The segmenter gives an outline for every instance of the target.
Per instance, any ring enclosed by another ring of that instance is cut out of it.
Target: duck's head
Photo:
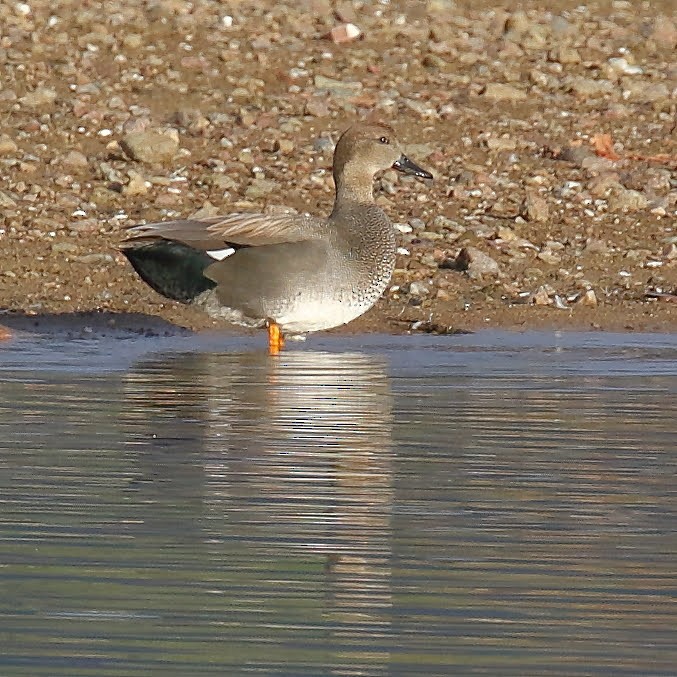
[[[432,179],[432,174],[419,166],[406,157],[393,129],[389,126],[381,123],[362,123],[354,125],[344,132],[339,139],[335,150],[333,166],[334,179],[338,187],[351,182],[369,183],[369,188],[371,192],[371,181],[377,172],[392,168],[403,173],[427,179]]]

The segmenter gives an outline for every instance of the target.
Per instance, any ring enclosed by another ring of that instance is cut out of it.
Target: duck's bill
[[[420,178],[428,179],[432,179],[433,177],[431,173],[417,165],[404,155],[403,155],[393,164],[393,168],[403,173],[416,176]]]

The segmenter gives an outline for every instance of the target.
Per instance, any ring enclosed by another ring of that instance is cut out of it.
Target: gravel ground
[[[0,247],[0,308],[29,315],[94,310],[151,314],[194,329],[215,326],[202,313],[161,299],[137,278],[117,249],[125,224],[203,213],[273,210],[283,206],[319,214],[328,212],[332,203],[331,156],[336,136],[355,120],[373,116],[393,125],[407,145],[409,155],[436,175],[431,185],[388,171],[377,183],[377,198],[399,231],[400,253],[392,286],[375,309],[350,326],[350,330],[447,332],[481,327],[643,329],[674,330],[677,326],[677,12],[672,2],[570,2],[494,4],[447,0],[371,2],[204,0],[35,0],[0,3]]]

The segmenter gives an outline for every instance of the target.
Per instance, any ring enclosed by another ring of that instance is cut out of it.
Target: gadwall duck
[[[333,211],[324,219],[305,214],[264,214],[234,213],[229,215],[136,225],[126,229],[130,238],[122,243],[122,251],[142,279],[156,291],[168,298],[201,307],[212,317],[251,327],[267,326],[270,352],[277,353],[283,346],[284,336],[324,330],[347,323],[366,312],[380,297],[390,280],[395,264],[396,246],[393,228],[386,214],[373,201],[373,181],[376,173],[389,168],[430,180],[432,175],[407,158],[390,127],[383,124],[356,124],[343,133],[336,146],[333,163],[333,175],[336,191]]]

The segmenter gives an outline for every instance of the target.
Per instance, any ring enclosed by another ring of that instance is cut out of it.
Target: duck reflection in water
[[[253,635],[284,643],[290,627],[312,626],[315,630],[306,637],[317,636],[318,648],[335,655],[338,662],[380,671],[385,669],[383,652],[370,652],[364,642],[365,633],[387,633],[391,625],[392,590],[391,586],[392,438],[392,400],[386,362],[375,355],[291,351],[272,360],[261,354],[188,354],[139,365],[126,382],[131,435],[144,440],[144,453],[138,455],[141,475],[155,479],[137,486],[162,505],[178,499],[187,508],[182,516],[174,508],[154,510],[160,520],[165,513],[173,516],[171,530],[192,529],[197,548],[213,564],[210,585],[221,602],[221,622],[248,626]],[[234,641],[239,651],[255,651],[254,645]],[[227,631],[220,640],[230,644]]]

